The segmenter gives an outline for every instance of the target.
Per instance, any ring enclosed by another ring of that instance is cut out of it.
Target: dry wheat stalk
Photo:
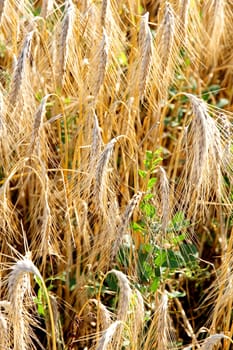
[[[152,36],[148,22],[149,17],[149,13],[147,12],[141,19],[139,34],[139,44],[141,63],[140,67],[139,84],[139,93],[140,99],[143,99],[144,92],[145,92],[151,64],[152,60],[153,48],[152,40]]]

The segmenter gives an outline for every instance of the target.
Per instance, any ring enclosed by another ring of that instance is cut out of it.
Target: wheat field
[[[0,350],[46,349],[51,350],[158,350],[175,349],[192,350],[233,349],[233,289],[233,156],[232,133],[233,111],[233,0],[225,0],[1,0],[0,5]]]

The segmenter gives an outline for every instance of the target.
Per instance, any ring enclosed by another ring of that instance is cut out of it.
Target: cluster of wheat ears
[[[232,314],[233,299],[232,160],[231,138],[233,103],[233,0],[136,0],[1,0],[0,5],[0,350],[44,349],[59,350],[91,349],[102,350],[129,349],[133,350],[196,349],[231,349],[233,329]],[[170,220],[177,212],[182,213],[189,224],[185,239],[196,244],[200,266],[200,279],[189,277],[181,272],[162,280],[156,291],[143,293],[143,286],[138,286],[138,254],[141,244],[152,242],[163,249],[169,248],[171,241],[179,232],[171,229]],[[152,175],[157,179],[155,185],[149,187],[151,202],[157,211],[158,229],[152,230],[153,224],[144,218],[145,232],[132,231],[130,223],[141,219],[140,203],[148,192],[148,183]],[[145,153],[158,151],[163,159],[152,172],[141,178],[138,171],[145,169]],[[119,261],[119,250],[128,243],[128,263],[124,265]],[[117,293],[108,289],[105,281],[110,276],[118,284]],[[174,289],[184,292],[185,298],[170,297]]]

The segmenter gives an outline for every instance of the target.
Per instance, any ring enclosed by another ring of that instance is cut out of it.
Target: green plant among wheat
[[[231,349],[233,333],[232,298],[233,267],[233,160],[232,129],[233,115],[232,72],[233,8],[232,1],[222,0],[153,0],[35,0],[3,0],[0,4],[0,350],[44,349],[53,350],[100,350]]]

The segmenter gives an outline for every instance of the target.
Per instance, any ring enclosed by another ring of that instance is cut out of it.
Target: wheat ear
[[[97,307],[99,311],[99,319],[101,327],[102,330],[106,330],[111,324],[112,322],[111,318],[111,314],[109,310],[108,310],[106,306],[99,301],[95,299],[91,299],[92,303],[93,301]]]
[[[175,36],[175,19],[173,11],[171,6],[169,2],[166,2],[165,7],[165,11],[163,20],[159,29],[160,33],[159,52],[161,56],[161,61],[164,69],[166,69],[169,60],[171,59],[172,55],[172,49],[174,44]]]
[[[141,101],[143,98],[144,92],[145,92],[149,74],[152,60],[152,53],[153,49],[152,40],[152,36],[148,22],[149,17],[149,13],[147,12],[141,19],[139,34],[139,45],[141,61],[139,80],[139,94]]]
[[[96,166],[95,177],[96,184],[95,185],[95,190],[97,194],[99,201],[99,206],[105,211],[107,207],[105,195],[107,187],[107,183],[108,175],[107,177],[108,170],[108,166],[110,158],[112,154],[115,143],[122,137],[121,135],[111,140],[106,146],[104,150],[101,154]]]
[[[108,52],[109,48],[108,37],[106,32],[104,28],[103,30],[103,34],[101,42],[99,46],[99,48],[96,55],[94,59],[94,65],[97,69],[97,75],[94,81],[93,87],[92,90],[93,95],[95,98],[99,95],[100,89],[104,81],[108,59]]]
[[[219,343],[222,339],[226,339],[230,341],[233,345],[233,343],[232,339],[225,335],[220,333],[221,334],[214,334],[205,339],[205,340],[202,345],[200,349],[201,350],[211,350],[215,349],[215,348]]]
[[[30,55],[31,50],[31,46],[34,33],[34,31],[30,31],[27,35],[25,39],[23,47],[19,56],[17,62],[13,77],[10,95],[9,100],[12,107],[14,107],[16,103],[20,90],[22,86],[22,82],[25,75],[26,66]]]
[[[62,87],[64,83],[64,82],[67,64],[69,53],[70,40],[72,39],[73,28],[75,19],[75,8],[73,3],[72,0],[68,0],[67,2],[65,14],[62,24],[62,28],[60,44],[60,73],[59,77],[61,85]]]
[[[135,209],[138,205],[141,200],[143,193],[144,192],[137,192],[131,199],[128,204],[122,217],[121,222],[117,231],[117,235],[114,242],[112,250],[112,254],[111,258],[112,262],[113,260],[117,254],[126,229],[129,223],[133,213]]]
[[[179,14],[180,20],[180,30],[182,35],[181,38],[183,38],[185,42],[187,38],[188,16],[189,12],[190,0],[181,0],[180,5],[180,10]]]
[[[36,276],[40,281],[47,300],[47,302],[51,324],[52,342],[52,349],[56,350],[56,338],[54,318],[49,296],[47,290],[45,283],[38,269],[29,258],[29,253],[21,260],[18,260],[16,264],[13,266],[9,276],[8,282],[9,296],[11,304],[13,308],[12,312],[13,316],[12,319],[14,322],[14,338],[15,350],[19,350],[27,348],[24,342],[24,336],[25,338],[24,329],[23,306],[23,301],[24,295],[27,290],[28,286],[30,282],[28,274],[30,273]]]
[[[101,14],[100,16],[101,20],[101,27],[105,28],[106,26],[106,17],[108,13],[109,7],[109,1],[111,0],[104,0],[102,1]]]
[[[104,332],[103,336],[100,338],[99,342],[96,347],[96,350],[107,350],[108,346],[112,340],[113,337],[116,332],[116,331],[120,324],[121,326],[121,321],[116,321],[110,325]]]
[[[116,278],[117,277],[120,289],[119,295],[119,299],[117,311],[117,319],[124,322],[127,320],[127,314],[129,309],[130,301],[132,294],[132,290],[131,290],[129,282],[125,274],[120,271],[114,269],[109,272],[115,274]]]

